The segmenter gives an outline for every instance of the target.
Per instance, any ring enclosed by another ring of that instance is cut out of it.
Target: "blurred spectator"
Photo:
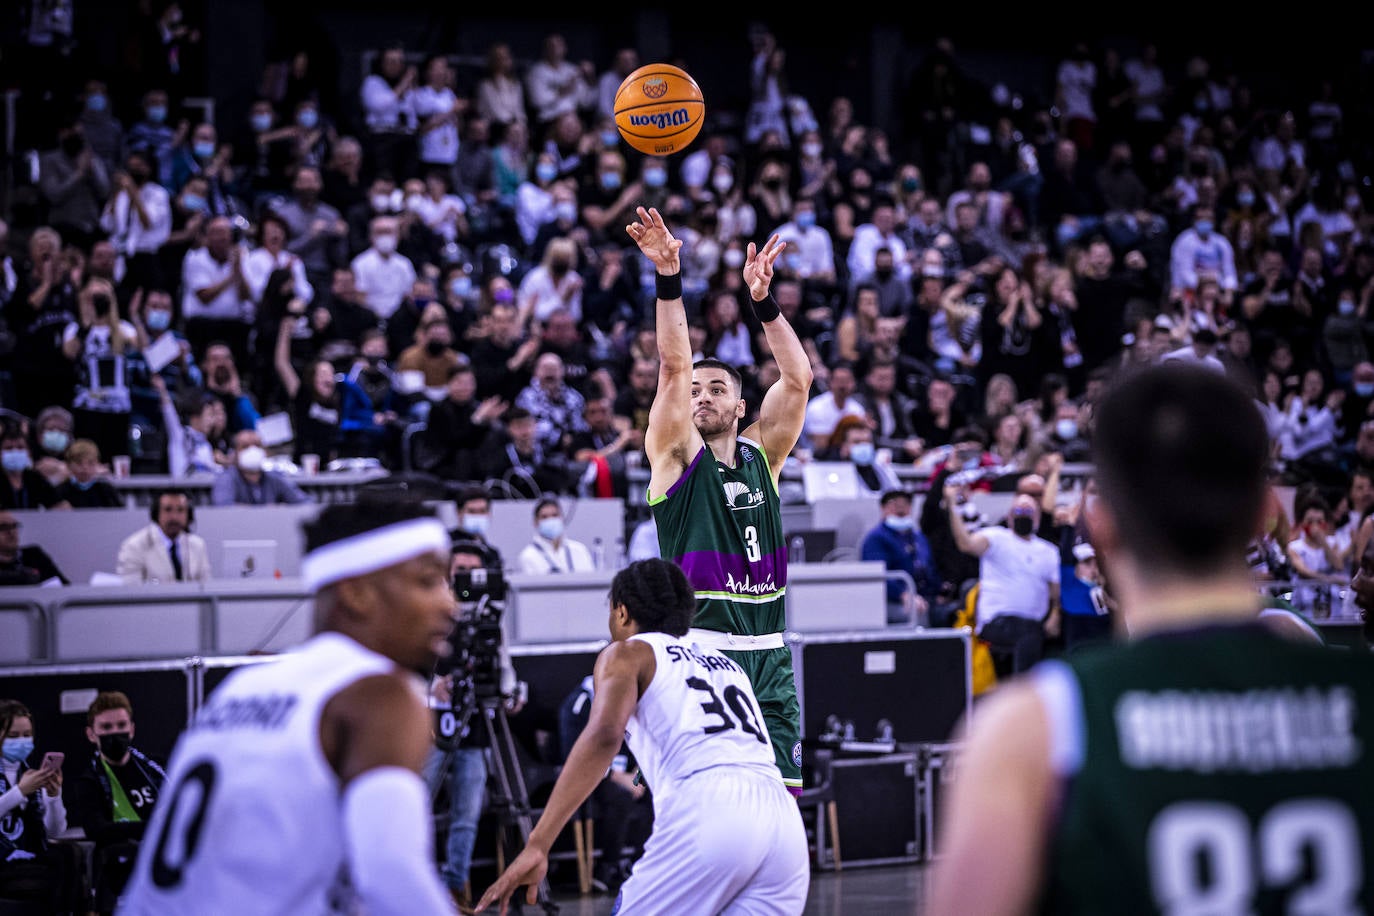
[[[933,378],[927,383],[924,401],[918,404],[912,415],[912,425],[915,435],[923,441],[927,449],[950,444],[955,431],[967,425],[968,419],[966,413],[955,405],[956,390],[953,384],[945,378]]]
[[[586,432],[588,428],[584,416],[586,399],[573,388],[565,384],[565,368],[562,359],[552,352],[538,356],[535,366],[533,380],[515,397],[514,404],[530,413],[535,419],[538,441],[546,453],[566,452],[569,441],[574,434]]]
[[[425,193],[408,201],[408,205],[423,225],[443,243],[451,243],[468,240],[471,232],[468,220],[468,207],[465,199],[452,191],[452,170],[442,171],[433,168],[425,177]]]
[[[540,339],[524,333],[514,301],[514,293],[503,277],[502,284],[495,291],[487,322],[487,334],[475,342],[471,351],[471,358],[478,384],[478,396],[483,398],[496,395],[507,401],[513,402],[518,394],[526,387],[532,374],[534,362],[540,348]]]
[[[509,406],[496,395],[480,401],[476,399],[476,377],[470,365],[459,362],[448,369],[447,396],[436,403],[430,411],[420,440],[419,455],[416,461],[417,468],[447,480],[474,480],[477,476],[477,463],[482,444],[490,437],[492,428]]]
[[[354,136],[343,136],[333,145],[329,161],[317,173],[321,180],[321,188],[316,190],[316,196],[339,214],[345,213],[366,201],[368,190],[364,175],[364,153],[362,145]],[[293,239],[302,233],[296,231],[297,222],[289,220],[293,226]],[[298,197],[305,204],[298,181],[295,186]]]
[[[131,323],[120,318],[114,288],[106,281],[92,278],[78,295],[78,319],[67,326],[63,335],[63,354],[75,364],[78,381],[73,405],[74,435],[94,440],[103,455],[129,455],[129,434],[132,410],[130,364],[126,354],[138,346],[138,332]]]
[[[515,61],[510,47],[506,42],[497,41],[488,46],[486,57],[486,70],[478,81],[475,92],[476,111],[496,124],[508,125],[515,123],[525,124],[527,118],[524,84],[516,73]]]
[[[1091,165],[1083,159],[1076,143],[1071,138],[1061,137],[1053,144],[1053,156],[1047,169],[1039,199],[1040,217],[1047,234],[1053,234],[1047,239],[1055,256],[1065,257],[1070,247],[1085,240],[1101,227],[1104,208]]]
[[[526,98],[534,117],[533,128],[538,136],[545,135],[561,115],[570,114],[579,116],[594,109],[596,98],[594,83],[597,75],[591,61],[572,62],[567,59],[567,45],[564,36],[558,33],[549,33],[543,38],[540,57],[530,65],[525,75]]]
[[[74,439],[74,419],[71,412],[62,407],[50,406],[42,410],[34,421],[32,427],[34,468],[56,487],[69,477],[69,470],[65,458],[67,449]]]
[[[100,476],[102,471],[101,453],[96,443],[89,439],[76,439],[65,452],[66,465],[70,470],[69,477],[57,485],[57,496],[75,508],[113,508],[125,506],[125,500],[107,480]]]
[[[116,171],[124,158],[125,131],[123,125],[111,110],[112,104],[106,83],[98,79],[91,79],[86,82],[82,95],[82,110],[79,116],[83,134],[91,148],[104,164],[108,173]],[[155,165],[157,160],[150,158],[149,162]]]
[[[541,498],[536,502],[533,515],[535,532],[532,541],[519,552],[516,563],[518,569],[525,574],[551,574],[594,571],[596,567],[591,551],[586,544],[566,536],[565,520],[560,502],[553,498]]]
[[[293,433],[293,460],[299,463],[303,454],[318,454],[321,468],[337,458],[357,456],[349,447],[361,436],[366,437],[376,431],[371,401],[356,384],[337,376],[335,368],[329,360],[315,356],[308,361],[299,376],[290,356],[290,330],[297,317],[289,314],[283,321],[278,337],[274,364],[288,401]]]
[[[523,498],[536,498],[543,492],[563,493],[568,491],[574,481],[570,480],[566,460],[560,455],[546,453],[537,436],[535,417],[526,409],[517,405],[506,411],[501,426],[494,429],[483,444],[477,459],[477,479],[484,481],[500,481]]]
[[[264,468],[267,453],[263,447],[261,436],[254,430],[246,429],[238,432],[232,438],[235,460],[234,465],[221,472],[215,479],[211,487],[210,503],[216,506],[239,505],[300,504],[310,502],[312,498],[285,474]]]
[[[21,545],[20,533],[22,525],[8,508],[0,508],[0,586],[32,586],[46,583],[66,585],[71,583],[40,545]]]
[[[889,572],[905,572],[912,580],[911,584],[899,578],[890,578],[886,585],[887,622],[891,624],[925,624],[930,606],[939,598],[940,584],[929,545],[923,533],[918,530],[912,512],[912,496],[902,488],[885,491],[880,498],[881,521],[864,535],[860,545],[860,560],[882,562]]]
[[[363,138],[367,171],[371,174],[385,172],[398,176],[414,174],[418,158],[416,143],[416,117],[413,107],[412,91],[418,83],[419,75],[415,67],[408,64],[404,47],[398,44],[391,44],[384,48],[373,64],[371,72],[363,79],[360,88],[360,101],[367,132]]]
[[[420,373],[425,394],[433,401],[443,397],[449,378],[450,371],[453,367],[467,362],[467,358],[455,350],[452,329],[446,317],[444,306],[437,302],[430,302],[423,309],[419,325],[415,333],[415,342],[399,354],[395,366],[397,373]]]
[[[819,451],[827,447],[827,440],[843,416],[849,415],[861,418],[866,417],[864,406],[855,396],[857,386],[853,364],[846,362],[837,362],[831,365],[828,390],[812,397],[807,405],[804,432],[812,450]]]
[[[1228,304],[1238,288],[1233,249],[1228,239],[1222,234],[1215,231],[1215,210],[1210,206],[1198,205],[1193,211],[1191,225],[1178,234],[1171,246],[1170,255],[1170,272],[1171,296],[1178,297],[1196,295],[1200,279],[1204,276],[1214,278],[1220,286],[1223,304]]]
[[[105,165],[86,142],[80,119],[76,118],[64,125],[57,134],[58,146],[39,156],[39,186],[47,205],[48,221],[61,235],[64,241],[87,250],[100,232],[100,214],[111,189],[110,177]]]
[[[155,166],[156,181],[167,189],[173,188],[173,160],[172,151],[175,145],[181,142],[181,135],[190,128],[185,124],[175,131],[168,124],[168,97],[165,89],[153,88],[144,93],[141,106],[141,118],[131,126],[125,138],[125,146],[116,161],[120,161],[129,154],[137,152],[146,155]]]
[[[153,493],[153,521],[127,537],[120,545],[116,562],[116,571],[128,585],[152,584],[188,581],[207,582],[212,576],[206,541],[190,531],[194,514],[189,494],[185,490],[167,489]]]
[[[371,246],[354,257],[350,265],[357,289],[361,294],[364,302],[382,321],[394,314],[404,298],[409,295],[416,278],[415,267],[411,260],[396,250],[399,243],[399,223],[395,217],[377,217],[370,222]]]
[[[182,270],[182,315],[186,336],[197,359],[202,360],[211,341],[223,340],[230,348],[238,365],[247,365],[249,353],[249,334],[256,312],[253,294],[243,268],[244,250],[235,237],[235,231],[229,217],[215,217],[206,224],[203,243],[187,253]]]
[[[13,509],[70,509],[70,505],[59,497],[55,487],[33,467],[33,460],[27,435],[20,423],[5,417],[0,423],[0,479],[0,508]]]
[[[188,137],[172,148],[172,175],[168,190],[177,193],[193,175],[204,177],[210,189],[211,211],[220,215],[232,213],[237,214],[242,209],[235,197],[236,176],[233,164],[233,148],[231,144],[220,142],[216,127],[207,121],[191,127]]]
[[[124,170],[114,173],[114,191],[101,213],[100,224],[118,250],[119,264],[114,274],[124,289],[151,288],[164,285],[160,250],[171,234],[173,219],[168,191],[154,180],[151,160],[141,153],[132,153],[127,158]]]
[[[297,170],[292,185],[293,197],[272,202],[270,212],[280,219],[286,230],[285,250],[299,259],[308,287],[327,287],[332,270],[345,264],[347,259],[347,225],[338,208],[321,200],[323,186],[319,169],[306,166]]]
[[[205,391],[216,398],[222,406],[225,419],[225,434],[230,436],[242,429],[255,429],[259,416],[258,410],[244,390],[239,370],[231,348],[223,342],[213,340],[206,349],[203,364]]]
[[[446,56],[441,53],[432,54],[424,61],[420,76],[422,82],[409,91],[409,102],[415,119],[418,142],[418,166],[421,171],[442,170],[452,182],[452,172],[458,156],[460,140],[458,123],[468,106],[468,100],[457,95],[454,90],[454,74]]]
[[[799,196],[793,206],[789,221],[779,226],[774,232],[788,244],[788,253],[795,252],[798,257],[795,273],[798,278],[819,285],[830,285],[836,283],[836,270],[833,239],[829,230],[818,222],[817,205],[813,199]]]
[[[219,414],[223,413],[223,406],[214,395],[198,388],[190,388],[173,400],[162,377],[156,374],[151,377],[152,386],[159,396],[166,442],[168,474],[173,477],[217,473],[220,469],[215,442],[212,438]]]
[[[1087,44],[1082,41],[1076,41],[1068,55],[1058,64],[1054,95],[1056,104],[1064,123],[1064,132],[1083,153],[1093,153],[1098,116],[1094,105],[1098,76],[1097,67],[1091,57]]]
[[[1086,646],[1111,640],[1113,636],[1113,617],[1111,613],[1111,600],[1105,590],[1105,579],[1100,570],[1093,545],[1085,540],[1071,546],[1071,560],[1064,561],[1061,572],[1062,626],[1065,653],[1071,653]]]
[[[0,839],[0,894],[8,901],[20,900],[19,906],[40,913],[74,912],[77,908],[81,882],[74,850],[53,841],[67,830],[68,822],[62,795],[63,767],[33,766],[36,722],[28,709],[18,701],[5,699],[0,700],[0,737],[3,741],[3,755],[0,759],[0,816],[8,826]]]
[[[863,407],[868,422],[874,433],[874,443],[879,448],[888,448],[893,454],[892,460],[899,463],[908,463],[920,457],[925,445],[915,433],[911,417],[916,403],[897,388],[897,364],[884,358],[866,361],[863,382],[855,397]]]
[[[839,421],[827,440],[824,448],[815,453],[816,460],[850,463],[854,466],[860,485],[860,491],[876,497],[892,489],[900,489],[902,483],[888,461],[878,461],[872,430],[868,426],[865,418],[846,414]]]

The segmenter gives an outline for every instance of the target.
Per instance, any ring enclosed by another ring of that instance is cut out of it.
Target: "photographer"
[[[468,882],[471,857],[485,797],[487,767],[485,759],[486,735],[478,718],[485,713],[476,706],[488,691],[495,690],[508,714],[518,713],[524,704],[522,685],[518,682],[506,644],[500,613],[504,610],[504,592],[499,555],[489,564],[488,556],[496,552],[475,539],[460,539],[453,542],[450,573],[459,599],[459,621],[450,641],[454,652],[445,660],[441,660],[431,685],[431,706],[441,714],[435,744],[423,771],[433,799],[438,797],[441,787],[447,788],[449,815],[445,856],[441,874],[461,914],[472,913]],[[493,577],[481,584],[468,575],[475,570],[485,570]],[[495,625],[495,633],[485,629]]]

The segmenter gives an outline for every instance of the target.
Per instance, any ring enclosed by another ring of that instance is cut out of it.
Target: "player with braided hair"
[[[517,886],[527,886],[527,902],[534,904],[548,866],[548,850],[571,816],[593,791],[626,741],[654,795],[653,836],[612,910],[618,914],[747,912],[759,914],[798,914],[803,911],[810,879],[807,842],[800,814],[775,765],[768,732],[748,676],[738,663],[687,634],[696,608],[696,594],[680,567],[663,559],[647,559],[633,563],[615,575],[609,592],[611,642],[597,657],[590,719],[572,748],[539,821],[531,831],[525,848],[480,900],[478,912],[499,901],[503,915]]]

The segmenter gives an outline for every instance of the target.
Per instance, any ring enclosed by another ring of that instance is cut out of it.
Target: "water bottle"
[[[592,554],[595,570],[603,570],[606,568],[606,556],[603,538],[597,537],[593,539],[592,548]]]
[[[789,562],[796,563],[801,563],[805,562],[806,551],[804,538],[799,535],[794,535],[789,542]]]

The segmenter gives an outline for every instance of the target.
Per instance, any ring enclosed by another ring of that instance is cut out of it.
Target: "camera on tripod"
[[[452,676],[450,709],[439,716],[435,740],[442,746],[451,746],[461,739],[478,706],[498,704],[501,697],[501,652],[503,641],[501,618],[505,611],[507,590],[503,572],[500,568],[478,568],[455,572],[452,587],[459,604],[458,618],[448,638],[449,653],[436,665],[435,676]]]

